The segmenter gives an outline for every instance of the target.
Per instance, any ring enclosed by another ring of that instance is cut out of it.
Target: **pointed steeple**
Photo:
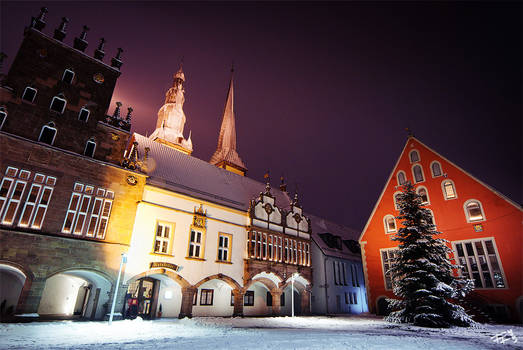
[[[235,126],[234,103],[233,73],[234,69],[231,69],[231,77],[225,105],[222,120],[218,141],[217,150],[211,158],[210,163],[225,169],[241,175],[245,175],[247,169],[236,150],[236,133]]]

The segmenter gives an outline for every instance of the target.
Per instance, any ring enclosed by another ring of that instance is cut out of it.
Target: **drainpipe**
[[[324,285],[325,291],[326,309],[326,315],[329,313],[328,308],[328,294],[327,287],[328,289],[327,278],[327,269],[326,269],[328,258],[324,258],[324,280],[325,284]]]

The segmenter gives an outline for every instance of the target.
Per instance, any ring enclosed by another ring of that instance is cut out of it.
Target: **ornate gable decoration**
[[[275,198],[270,191],[270,185],[267,184],[265,192],[260,193],[258,199],[251,201],[249,213],[251,220],[251,225],[284,233],[283,232],[282,218],[285,212],[275,205]]]
[[[207,213],[206,209],[204,212],[203,207],[201,203],[199,208],[195,207],[194,210],[193,225],[191,225],[198,228],[205,229],[206,227],[206,223],[207,219],[206,217]]]

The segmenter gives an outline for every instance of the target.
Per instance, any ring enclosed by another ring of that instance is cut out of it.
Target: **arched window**
[[[84,108],[82,108],[79,113],[78,119],[81,121],[86,122],[87,122],[88,118],[89,118],[90,112],[88,109]]]
[[[400,187],[406,183],[406,177],[405,172],[400,170],[397,174],[397,182]]]
[[[452,180],[444,180],[442,183],[442,188],[444,196],[445,199],[448,200],[457,198],[457,195],[454,184]]]
[[[94,153],[96,148],[96,143],[93,137],[86,142],[86,146],[83,154],[89,157],[94,157]]]
[[[421,197],[423,206],[424,205],[426,205],[430,204],[427,189],[424,187],[419,187],[417,190],[417,195],[418,193]]]
[[[467,200],[464,205],[465,213],[467,220],[467,222],[474,222],[481,221],[485,220],[485,216],[482,207],[481,203],[477,200]]]
[[[416,150],[412,150],[409,154],[410,162],[413,163],[420,161],[420,157],[418,151]]]
[[[63,97],[64,96],[54,96],[50,105],[50,110],[54,111],[61,114],[64,112],[67,102]]]
[[[434,161],[431,163],[431,167],[432,177],[437,177],[442,175],[442,172],[441,165],[438,161]]]
[[[39,137],[39,141],[50,145],[53,145],[56,136],[57,130],[54,123],[52,122],[51,122],[47,125],[43,126]]]
[[[413,166],[412,170],[414,179],[416,183],[423,182],[424,180],[423,172],[422,167],[418,164],[417,164]]]
[[[384,218],[384,221],[385,233],[388,233],[386,234],[397,232],[396,224],[394,216],[390,215],[386,215]]]
[[[26,87],[22,95],[22,99],[29,102],[33,103],[35,98],[37,94],[37,90],[34,88],[27,86],[29,87]]]
[[[430,221],[431,219],[430,223],[435,226],[436,226],[434,215],[433,211],[429,209],[427,209],[429,213],[430,217]]]
[[[397,210],[401,209],[399,207],[399,196],[403,193],[401,192],[396,192],[396,194],[395,192],[393,196],[394,206],[396,210]]]

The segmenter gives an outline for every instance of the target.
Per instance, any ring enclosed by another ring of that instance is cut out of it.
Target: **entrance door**
[[[151,278],[142,278],[129,285],[128,294],[130,299],[130,311],[128,317],[133,318],[139,316],[145,319],[149,319],[154,318],[153,312],[153,308],[155,292],[155,280]]]
[[[83,317],[85,313],[88,300],[89,300],[91,286],[84,285],[79,288],[76,301],[74,310],[73,315]]]

